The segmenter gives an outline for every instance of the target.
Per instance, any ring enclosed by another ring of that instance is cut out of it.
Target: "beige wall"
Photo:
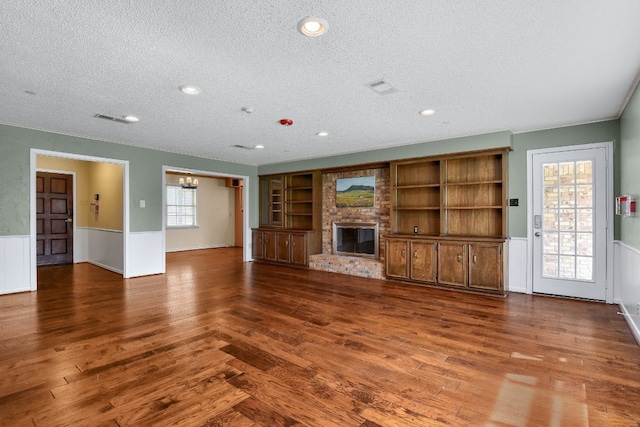
[[[173,251],[228,246],[235,246],[235,189],[225,186],[225,179],[202,177],[198,177],[199,183],[197,193],[197,204],[198,228],[166,229],[166,251]],[[177,183],[180,175],[166,174],[166,183]]]
[[[102,229],[123,231],[123,169],[122,165],[117,164],[90,162],[89,171],[89,185],[88,192],[89,203],[95,203],[94,195],[99,193],[99,209],[97,212],[89,206],[89,227]]]
[[[74,207],[76,226],[98,228],[111,230],[122,231],[123,227],[123,169],[122,165],[75,160],[41,156],[36,156],[37,169],[71,172],[76,172],[76,203]],[[92,196],[96,193],[100,194],[99,213],[95,213],[91,205],[94,201]]]

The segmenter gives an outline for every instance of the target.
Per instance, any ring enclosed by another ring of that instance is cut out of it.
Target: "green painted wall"
[[[514,237],[526,237],[527,233],[527,180],[527,150],[566,146],[593,143],[614,141],[614,193],[618,195],[619,183],[620,151],[618,148],[620,139],[619,120],[608,121],[518,134],[513,135],[513,150],[509,156],[508,190],[509,198],[519,198],[519,207],[509,207],[509,236]],[[619,218],[615,219],[614,226],[614,239],[619,237]]]
[[[636,95],[625,112],[624,120],[626,124],[625,163],[620,165],[620,122],[616,120],[512,135],[509,131],[402,146],[316,159],[255,167],[192,157],[44,132],[0,125],[0,176],[5,184],[0,195],[0,235],[29,234],[29,149],[34,148],[101,157],[130,160],[130,187],[131,231],[153,231],[161,229],[162,165],[166,165],[250,176],[250,196],[251,203],[250,218],[251,227],[258,224],[258,200],[257,175],[336,167],[499,147],[513,147],[509,157],[508,188],[509,198],[518,198],[521,206],[509,208],[509,236],[526,237],[526,150],[609,141],[616,141],[614,156],[615,194],[620,193],[619,170],[626,170],[625,181],[629,192],[640,195],[640,187],[632,176],[637,167],[630,164],[640,157],[640,101]],[[624,240],[640,245],[640,227],[635,219],[636,229],[630,229],[631,221],[625,226],[627,230],[623,234]],[[620,226],[618,218],[615,224],[615,239],[620,237]],[[146,200],[146,208],[139,208],[140,199]]]
[[[29,198],[30,148],[129,161],[130,207],[130,231],[135,232],[162,230],[162,165],[231,174],[244,175],[249,177],[250,217],[250,226],[256,226],[258,222],[257,202],[258,198],[257,167],[182,155],[58,134],[4,125],[0,125],[0,179],[3,183],[0,192],[0,236],[29,234]],[[139,208],[139,200],[146,200],[146,208]]]
[[[496,148],[511,147],[511,131],[500,132],[436,141],[394,147],[336,156],[286,163],[275,164],[260,166],[258,170],[259,175],[337,167],[379,162],[452,153],[457,152]]]
[[[276,164],[259,167],[259,174],[267,174],[303,170],[344,166],[363,163],[377,162],[465,151],[469,151],[501,147],[512,147],[508,161],[508,190],[509,198],[519,198],[519,207],[509,207],[509,236],[514,237],[526,237],[527,197],[526,173],[527,167],[527,150],[592,143],[614,141],[620,141],[619,120],[601,122],[512,135],[509,131],[404,146],[318,159],[281,164]],[[614,154],[614,187],[617,195],[619,186],[619,175],[617,171],[620,164],[620,150],[615,149]],[[619,235],[619,217],[614,224],[615,238]]]
[[[616,194],[631,194],[636,196],[636,198],[640,198],[640,89],[636,88],[621,117],[620,122],[621,135],[620,154],[620,192]],[[621,224],[620,240],[626,244],[640,250],[640,215],[633,218],[624,218],[620,220]]]

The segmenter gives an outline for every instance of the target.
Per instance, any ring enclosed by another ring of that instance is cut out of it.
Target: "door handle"
[[[73,219],[71,218],[65,219],[65,222],[68,223],[72,223],[73,221]]]
[[[540,237],[541,233],[538,231],[533,234],[537,237]]]

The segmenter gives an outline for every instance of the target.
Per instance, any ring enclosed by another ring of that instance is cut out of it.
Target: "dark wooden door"
[[[37,265],[64,264],[73,263],[73,179],[72,175],[37,172],[36,179],[36,215]]]

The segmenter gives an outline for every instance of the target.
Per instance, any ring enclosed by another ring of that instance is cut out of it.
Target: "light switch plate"
[[[144,200],[140,200],[140,208],[145,208],[146,206],[146,201]]]

